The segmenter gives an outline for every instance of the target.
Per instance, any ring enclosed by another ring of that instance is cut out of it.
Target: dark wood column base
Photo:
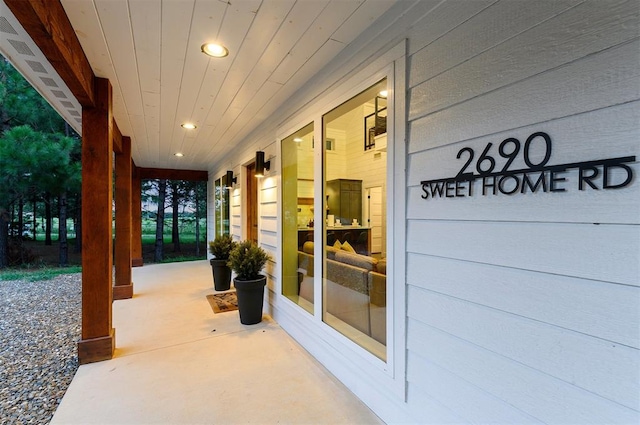
[[[139,267],[143,266],[143,258],[132,258],[132,266],[135,267]]]
[[[113,286],[113,301],[117,300],[128,299],[132,298],[133,294],[133,283],[132,283],[128,285],[119,285]]]
[[[85,364],[112,359],[115,348],[115,329],[112,328],[109,336],[82,340],[78,341],[78,358],[79,364]]]

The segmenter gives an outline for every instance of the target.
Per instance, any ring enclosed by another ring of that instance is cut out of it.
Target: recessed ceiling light
[[[181,126],[186,129],[194,129],[197,127],[192,123],[183,123]]]
[[[293,141],[297,143],[299,143],[303,141],[303,139],[301,138],[294,138]]]
[[[173,155],[177,157],[182,157],[184,156],[183,153],[179,152],[177,152]]]
[[[230,53],[227,48],[221,45],[213,43],[206,43],[201,46],[202,52],[212,57],[220,58],[225,57]]]
[[[388,91],[387,90],[383,90],[379,92],[379,96],[385,98],[387,97],[388,93]]]

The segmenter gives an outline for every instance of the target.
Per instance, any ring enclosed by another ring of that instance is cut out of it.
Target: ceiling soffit
[[[140,167],[206,170],[217,160],[226,156],[249,134],[279,109],[284,102],[325,66],[353,40],[397,1],[393,0],[332,1],[328,0],[299,1],[293,0],[247,0],[227,2],[206,0],[168,0],[158,1],[106,0],[60,0],[96,77],[108,78],[113,86],[113,114],[122,134],[132,138],[132,156]],[[77,131],[81,130],[81,108],[59,77],[20,26],[17,39],[41,55],[34,69],[27,61],[30,56],[14,52],[6,53],[29,80]],[[209,58],[200,52],[201,44],[213,41],[220,42],[230,49],[230,55],[224,59]],[[9,26],[0,25],[3,52],[13,46],[5,38],[11,36],[12,22],[8,19]],[[179,126],[186,121],[195,122],[197,129],[189,131]],[[59,88],[65,97],[57,97],[55,91]],[[46,78],[51,78],[58,87],[52,87]],[[173,156],[177,151],[185,154],[180,158]],[[6,5],[0,0],[4,17]]]

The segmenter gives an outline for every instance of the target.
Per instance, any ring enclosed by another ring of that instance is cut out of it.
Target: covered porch
[[[133,298],[113,302],[113,325],[118,328],[115,353],[111,361],[81,365],[53,418],[51,424],[136,423],[301,423],[327,424],[382,423],[377,416],[303,349],[274,321],[267,315],[261,324],[249,326],[240,325],[237,311],[214,314],[205,296],[214,292],[210,267],[207,260],[146,266],[132,270],[137,287]]]

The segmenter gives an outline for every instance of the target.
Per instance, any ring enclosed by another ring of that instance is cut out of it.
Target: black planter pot
[[[257,324],[262,321],[262,317],[264,294],[264,288],[266,284],[266,277],[262,275],[259,279],[253,280],[239,280],[234,277],[234,285],[236,289],[239,313],[241,323],[247,325]]]
[[[231,269],[227,265],[227,260],[223,260],[211,259],[210,262],[212,269],[214,283],[214,287],[216,291],[226,291],[230,289],[231,277]]]

